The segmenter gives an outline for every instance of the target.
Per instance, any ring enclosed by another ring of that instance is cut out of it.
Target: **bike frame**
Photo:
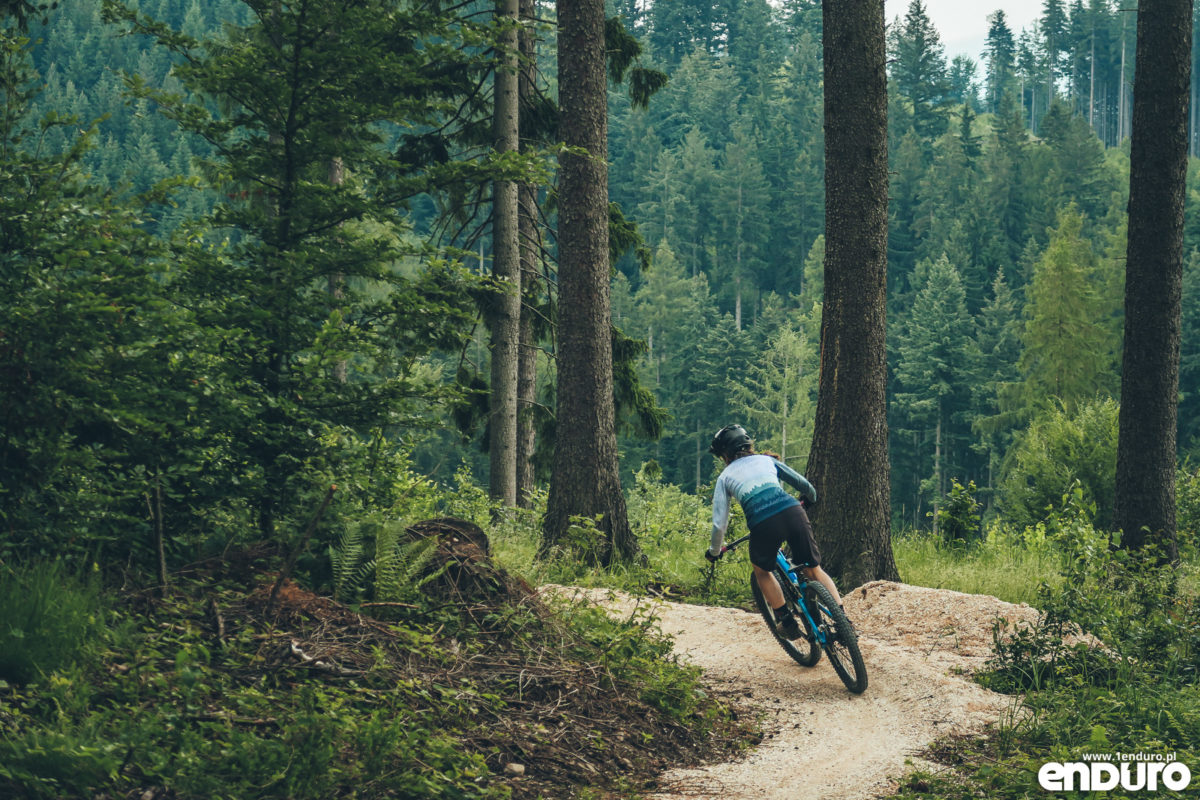
[[[824,631],[819,628],[807,605],[804,592],[808,580],[799,572],[799,568],[790,562],[781,549],[776,552],[776,565],[798,590],[798,604],[808,623],[808,629],[814,632],[819,644],[824,648],[827,641]],[[722,553],[732,550],[749,539],[748,534],[722,547]]]
[[[798,589],[798,604],[808,622],[808,629],[814,632],[818,641],[823,648],[826,643],[826,637],[824,631],[819,628],[808,607],[805,598],[805,591],[807,580],[790,561],[784,554],[782,550],[778,550],[776,554],[776,564]]]

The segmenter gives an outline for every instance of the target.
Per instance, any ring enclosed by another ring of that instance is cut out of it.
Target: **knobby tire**
[[[816,607],[809,610],[826,636],[825,649],[830,663],[849,691],[859,695],[866,690],[868,683],[867,674],[858,644],[856,632],[840,606],[835,603],[828,590],[817,581],[810,581],[807,586],[816,596]],[[838,638],[834,638],[834,630],[838,631]]]
[[[774,574],[783,591],[786,604],[790,608],[805,634],[801,639],[793,641],[786,638],[777,629],[773,613],[765,599],[754,575],[750,576],[752,591],[756,604],[769,630],[786,653],[801,666],[811,667],[819,661],[822,651],[797,603],[798,591],[795,586],[780,570],[776,569]]]

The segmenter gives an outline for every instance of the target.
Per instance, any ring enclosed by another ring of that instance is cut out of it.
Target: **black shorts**
[[[750,529],[749,553],[752,564],[766,570],[772,570],[776,563],[776,553],[784,541],[788,542],[792,562],[800,567],[820,566],[820,553],[813,536],[811,524],[802,505],[795,505],[769,517]]]

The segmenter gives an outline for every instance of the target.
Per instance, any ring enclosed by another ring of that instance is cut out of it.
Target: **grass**
[[[949,545],[931,535],[915,532],[907,532],[893,538],[893,553],[903,581],[918,586],[994,596],[1007,602],[1036,604],[1040,583],[1056,586],[1061,582],[1062,555],[1052,547],[1027,548],[1013,542],[982,542],[972,545]]]

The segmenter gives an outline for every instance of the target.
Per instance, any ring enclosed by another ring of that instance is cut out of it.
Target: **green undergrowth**
[[[1039,584],[1057,585],[1061,582],[1062,552],[1054,538],[1053,531],[1044,522],[1029,528],[1019,529],[999,522],[988,525],[982,538],[974,541],[949,541],[927,532],[906,531],[893,537],[893,551],[898,569],[904,581],[913,585],[993,596],[1010,603],[1037,603]]]
[[[949,772],[918,771],[904,780],[899,797],[953,800],[972,798],[1026,798],[1047,794],[1038,783],[1038,771],[1048,762],[1081,762],[1087,753],[1120,766],[1122,759],[1174,759],[1200,774],[1200,602],[1188,583],[1190,570],[1158,567],[1152,552],[1147,558],[1109,547],[1108,537],[1092,528],[1086,509],[1069,508],[1055,519],[1055,541],[1063,556],[1059,581],[1040,586],[1035,603],[1044,612],[1040,623],[996,644],[996,655],[979,680],[989,689],[1021,696],[1020,709],[985,738],[948,740],[935,745],[930,756],[950,768]],[[1070,792],[1067,796],[1110,797],[1195,797],[1198,777],[1182,793],[1159,786],[1156,793],[1118,788],[1110,791]]]
[[[700,686],[698,670],[678,664],[669,654],[669,645],[643,618],[615,619],[589,605],[547,606],[521,580],[460,553],[428,565],[422,578],[412,577],[403,603],[350,607],[286,582],[271,605],[269,580],[252,588],[217,572],[176,577],[167,595],[96,590],[94,583],[59,577],[59,594],[73,607],[83,605],[99,625],[60,625],[28,653],[33,668],[8,669],[0,681],[0,796],[17,798],[167,797],[212,800],[240,798],[547,798],[632,793],[668,765],[691,762],[745,738],[733,711]],[[42,567],[2,567],[13,583],[47,573]],[[26,641],[5,620],[0,626],[18,651]],[[67,641],[82,636],[89,646],[68,652]],[[0,599],[12,606],[12,591]]]
[[[537,559],[539,508],[518,515],[494,531],[493,538],[498,560],[536,585],[551,583],[619,589],[640,595],[649,594],[677,601],[752,608],[748,580],[751,569],[744,545],[711,567],[702,555],[708,546],[712,519],[709,499],[660,481],[652,467],[639,472],[627,499],[629,520],[643,554],[641,563],[620,563],[604,568],[592,564],[583,556],[594,546],[598,535],[590,520],[579,520],[561,546],[547,559]],[[729,540],[736,538],[746,531],[740,507],[732,509]]]

